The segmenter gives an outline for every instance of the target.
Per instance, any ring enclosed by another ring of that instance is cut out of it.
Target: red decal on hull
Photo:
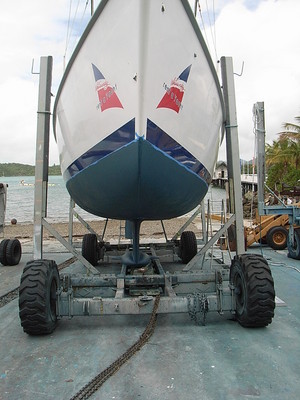
[[[178,113],[182,108],[182,101],[185,89],[185,85],[188,79],[189,73],[190,73],[191,65],[190,65],[181,73],[179,77],[172,80],[170,86],[164,83],[164,89],[167,91],[156,108],[168,108],[173,110]]]
[[[98,68],[93,64],[92,64],[95,80],[96,90],[98,95],[99,103],[97,107],[103,111],[110,108],[123,108],[122,104],[119,99],[116,93],[115,94],[116,89],[116,85],[112,86],[104,77]]]

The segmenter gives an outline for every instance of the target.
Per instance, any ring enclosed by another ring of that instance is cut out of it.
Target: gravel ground
[[[7,225],[4,229],[4,238],[33,238],[33,224],[17,224],[15,225]],[[163,237],[163,230],[160,221],[144,221],[141,226],[141,232],[140,234],[141,238],[158,238]],[[164,221],[165,228],[168,238],[171,238],[182,226],[187,221],[187,217],[181,217]],[[119,237],[120,229],[120,220],[109,220],[107,226],[104,240],[115,239]],[[87,229],[79,222],[74,222],[73,229],[73,237],[83,236],[86,233],[88,233]],[[53,223],[53,227],[64,237],[68,237],[68,223]],[[186,230],[191,230],[198,234],[201,232],[201,220],[199,215],[189,226]],[[105,221],[90,221],[89,224],[97,233],[102,234],[105,225]],[[47,239],[54,237],[44,228],[44,238]]]

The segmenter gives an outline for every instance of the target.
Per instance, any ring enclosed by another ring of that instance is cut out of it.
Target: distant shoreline
[[[1,177],[8,177],[29,176],[35,176],[35,166],[33,165],[17,163],[0,163],[0,180],[1,182]],[[48,171],[49,176],[61,176],[61,172],[60,165],[56,165],[54,164],[53,166],[49,166]]]

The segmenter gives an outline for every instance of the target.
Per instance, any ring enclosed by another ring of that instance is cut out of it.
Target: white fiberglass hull
[[[92,213],[105,217],[135,220],[171,218],[188,212],[199,203],[205,194],[209,185],[219,146],[223,119],[223,106],[219,83],[202,37],[187,1],[181,0],[171,0],[162,2],[158,0],[108,0],[100,3],[67,68],[56,99],[54,126],[60,153],[61,168],[70,194],[81,207]]]

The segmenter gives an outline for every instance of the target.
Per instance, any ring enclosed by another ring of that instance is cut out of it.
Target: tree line
[[[0,180],[2,176],[8,177],[15,176],[34,176],[35,174],[35,166],[25,164],[15,163],[0,163]],[[61,175],[61,173],[60,166],[54,164],[53,166],[49,166],[49,175]]]
[[[279,136],[278,140],[273,140],[272,144],[266,144],[266,159],[267,185],[273,190],[282,191],[286,186],[291,187],[300,186],[300,124],[300,117],[295,117],[296,123],[285,123],[283,126],[283,131],[278,134]]]

